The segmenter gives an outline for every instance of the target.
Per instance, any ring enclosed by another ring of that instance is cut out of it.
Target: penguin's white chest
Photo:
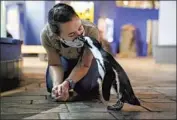
[[[88,43],[92,48],[89,48],[91,51],[96,60],[98,67],[98,71],[102,79],[104,79],[105,74],[105,70],[104,72],[105,68],[103,58],[100,51],[98,49],[93,43],[93,42],[89,37],[85,37],[85,39],[86,39]]]

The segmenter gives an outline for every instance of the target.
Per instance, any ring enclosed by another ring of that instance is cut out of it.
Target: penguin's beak
[[[85,42],[86,41],[84,37],[85,36],[79,36],[78,39],[83,42]]]

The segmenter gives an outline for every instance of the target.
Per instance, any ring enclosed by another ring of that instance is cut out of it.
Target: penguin
[[[110,106],[107,106],[107,109],[110,110],[121,110],[123,107],[124,103],[128,103],[128,104],[140,106],[140,102],[136,96],[135,95],[133,90],[129,79],[126,73],[122,67],[114,58],[111,54],[104,50],[100,42],[94,38],[86,36],[83,36],[78,39],[84,42],[84,47],[88,47],[96,60],[98,68],[99,76],[97,81],[99,85],[99,89],[100,97],[104,103],[109,102],[110,98],[110,94],[111,88],[112,86],[114,88],[117,94],[117,101],[114,105]]]

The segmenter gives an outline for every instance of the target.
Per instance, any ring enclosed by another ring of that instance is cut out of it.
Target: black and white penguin
[[[100,76],[97,81],[99,85],[99,89],[102,100],[107,101],[109,101],[111,88],[113,86],[117,93],[117,99],[118,99],[115,105],[109,106],[108,107],[109,110],[121,110],[123,106],[124,103],[128,103],[134,105],[138,105],[139,107],[140,103],[139,100],[137,98],[134,93],[129,79],[126,73],[122,67],[120,65],[114,58],[114,57],[103,49],[101,45],[96,39],[90,37],[84,36],[86,37],[81,37],[80,40],[84,42],[84,46],[88,47],[91,51],[97,62],[98,67],[99,75]]]

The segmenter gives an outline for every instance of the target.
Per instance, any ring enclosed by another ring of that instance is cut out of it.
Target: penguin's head
[[[92,48],[91,44],[95,46],[94,47],[98,48],[99,49],[103,48],[102,47],[101,43],[96,39],[92,37],[86,36],[85,36],[80,40],[82,41],[90,48]]]

